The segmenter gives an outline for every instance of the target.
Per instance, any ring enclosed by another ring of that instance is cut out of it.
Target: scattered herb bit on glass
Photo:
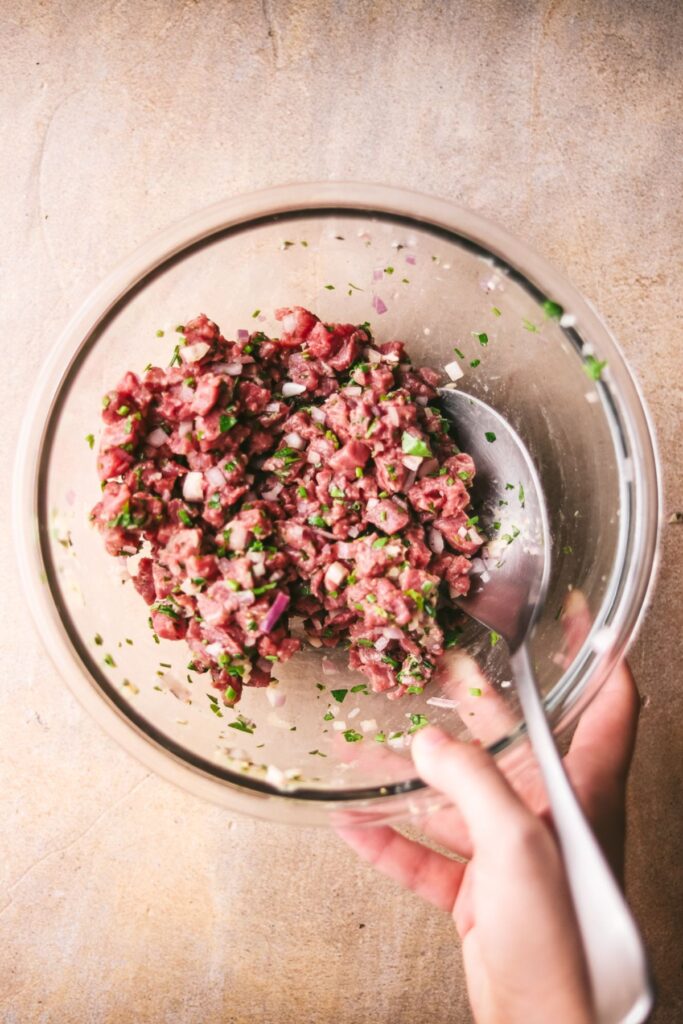
[[[599,361],[592,355],[588,355],[584,362],[584,370],[589,378],[595,381],[597,381],[601,379],[602,372],[607,365],[607,361]]]
[[[492,443],[496,441],[496,435],[495,433],[491,431],[487,431],[486,433],[485,431],[485,436],[486,440],[490,443]]]
[[[563,307],[557,303],[547,299],[542,304],[545,315],[550,319],[560,320],[564,312]]]

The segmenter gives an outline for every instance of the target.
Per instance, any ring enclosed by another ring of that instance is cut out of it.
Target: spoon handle
[[[639,932],[621,891],[586,820],[566,774],[549,725],[538,690],[526,642],[511,657],[515,680],[530,739],[543,779],[561,849],[584,949],[598,1024],[642,1024],[652,1009],[653,997],[644,947]]]

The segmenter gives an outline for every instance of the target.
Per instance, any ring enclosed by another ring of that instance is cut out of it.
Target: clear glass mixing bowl
[[[503,645],[474,623],[466,629],[460,646],[490,680],[486,693],[462,686],[463,656],[423,693],[395,701],[353,690],[364,679],[345,668],[345,653],[305,649],[278,672],[286,704],[273,709],[264,690],[246,690],[239,709],[256,727],[249,734],[231,728],[234,712],[212,708],[208,678],[188,673],[186,645],[153,641],[144,604],[127,577],[126,567],[107,555],[87,516],[99,493],[95,459],[84,438],[99,431],[101,395],[127,370],[170,361],[174,326],[203,311],[229,336],[244,327],[276,333],[274,309],[300,303],[327,320],[370,322],[378,339],[404,339],[415,362],[440,367],[457,357],[466,373],[458,385],[499,410],[523,437],[536,461],[548,503],[552,529],[551,584],[532,647],[547,710],[557,731],[570,723],[626,648],[641,614],[654,570],[659,512],[658,473],[652,433],[641,396],[613,338],[587,301],[544,261],[497,226],[447,202],[380,186],[325,184],[282,187],[220,203],[172,227],[137,252],[107,279],[80,309],[48,356],[27,411],[18,455],[14,495],[15,526],[23,581],[42,641],[77,697],[122,745],[160,775],[239,812],[314,825],[341,811],[359,821],[399,820],[440,802],[414,775],[409,749],[412,715],[423,715],[461,738],[480,737],[503,759],[520,737],[519,711]],[[590,612],[590,632],[568,657],[559,609],[571,588],[582,591]],[[512,528],[523,516],[515,480],[507,510]],[[598,381],[590,377],[591,358],[607,363]],[[354,728],[364,739],[348,744],[342,730]],[[394,740],[376,743],[377,731]]]

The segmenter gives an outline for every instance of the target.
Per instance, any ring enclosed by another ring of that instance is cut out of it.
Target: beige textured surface
[[[672,2],[451,2],[244,2],[0,0],[0,50],[3,55],[0,298],[6,347],[19,357],[3,369],[2,481],[8,480],[17,420],[44,353],[80,300],[113,264],[166,223],[224,196],[286,180],[364,178],[417,188],[461,201],[507,225],[565,270],[605,314],[639,374],[657,426],[667,481],[666,513],[682,506],[680,402],[681,350],[681,175],[683,7]],[[116,748],[77,708],[40,649],[18,591],[9,529],[1,525],[0,558],[6,567],[1,606],[3,673],[0,689],[0,1019],[4,1024],[158,1022],[466,1022],[469,1017],[450,923],[358,864],[333,836],[239,821],[165,785]],[[653,606],[632,658],[646,701],[631,791],[629,890],[651,948],[661,990],[658,1024],[683,1020],[681,872],[681,566],[683,525],[665,530],[663,563]]]

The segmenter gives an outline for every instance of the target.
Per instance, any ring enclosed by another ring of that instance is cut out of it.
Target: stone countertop
[[[455,199],[500,222],[564,270],[606,316],[638,374],[657,429],[664,470],[666,515],[683,507],[680,394],[683,291],[680,140],[683,133],[683,8],[674,2],[495,2],[262,0],[71,3],[3,0],[0,34],[4,71],[0,101],[5,147],[0,173],[3,250],[0,293],[6,346],[19,355],[3,368],[2,480],[9,480],[18,421],[43,355],[84,296],[115,263],[167,223],[220,198],[284,181],[324,179],[374,179]],[[76,705],[44,654],[20,597],[6,500],[1,507],[0,554],[5,571],[1,610],[3,668],[0,725],[0,1019],[5,1024],[320,1022],[464,1022],[470,1019],[450,921],[359,863],[333,835],[236,819],[161,782],[113,744]],[[681,894],[681,576],[683,525],[664,529],[662,564],[652,606],[631,657],[645,702],[630,794],[629,893],[651,949],[661,993],[656,1024],[683,1020]]]

